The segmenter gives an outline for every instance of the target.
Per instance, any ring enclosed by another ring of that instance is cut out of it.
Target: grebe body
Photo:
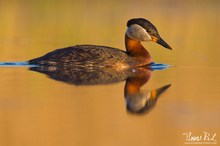
[[[125,42],[126,52],[119,49],[105,46],[89,45],[78,45],[70,47],[55,50],[41,57],[27,61],[31,64],[42,66],[57,66],[70,64],[80,67],[80,66],[89,67],[108,67],[116,69],[121,69],[138,66],[144,66],[151,63],[152,59],[149,52],[142,46],[141,42],[147,42],[151,41],[156,42],[166,48],[171,49],[171,47],[160,37],[156,28],[152,23],[145,19],[141,18],[137,18],[127,21],[127,30],[125,34]]]
[[[128,56],[126,52],[116,48],[107,47],[107,46],[86,45],[77,45],[75,46],[68,47],[66,48],[58,49],[47,54],[43,56],[29,61],[32,64],[34,64],[42,66],[53,66],[68,65],[68,64],[72,66],[74,65],[77,67],[83,66],[86,67],[99,67],[99,68],[103,67],[105,68],[112,67],[117,69],[119,67],[123,68],[127,68],[129,66],[136,66],[142,61],[137,58]]]

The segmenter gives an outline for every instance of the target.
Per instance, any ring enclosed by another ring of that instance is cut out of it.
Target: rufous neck
[[[134,57],[140,61],[145,65],[151,63],[152,61],[150,54],[141,44],[140,41],[137,41],[130,38],[125,34],[125,45],[127,53],[129,56]]]

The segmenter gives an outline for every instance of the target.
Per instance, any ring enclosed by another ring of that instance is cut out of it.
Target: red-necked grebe
[[[125,35],[125,42],[126,52],[119,49],[104,46],[90,45],[78,45],[60,49],[51,52],[41,57],[33,59],[28,61],[30,64],[34,64],[42,66],[57,66],[65,64],[65,65],[72,64],[70,65],[89,67],[109,67],[117,69],[122,69],[130,67],[139,66],[149,65],[152,61],[151,57],[148,51],[142,46],[140,42],[148,42],[152,41],[157,43],[161,45],[166,48],[171,50],[171,48],[160,36],[156,28],[152,23],[145,19],[141,18],[136,18],[128,21],[127,24],[127,29]]]

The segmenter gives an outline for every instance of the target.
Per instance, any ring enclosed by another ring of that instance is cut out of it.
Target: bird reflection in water
[[[154,90],[148,91],[141,90],[141,87],[146,84],[149,80],[151,76],[152,72],[155,68],[149,67],[137,67],[131,68],[124,70],[117,70],[109,68],[102,68],[94,66],[90,68],[82,66],[73,66],[69,65],[53,66],[47,67],[43,66],[37,67],[31,67],[30,70],[46,74],[49,78],[60,81],[74,85],[88,85],[109,84],[114,83],[126,80],[126,83],[124,89],[124,93],[126,104],[127,109],[129,112],[138,114],[142,113],[146,113],[152,109],[155,105],[160,95],[167,89],[172,85],[169,84]],[[156,71],[157,70],[161,70],[167,67],[164,66],[156,67]]]
[[[141,87],[145,84],[147,83],[151,76],[151,70],[146,69],[146,71],[141,74],[128,78],[126,81],[124,92],[124,94],[126,101],[127,110],[133,113],[145,113],[151,111],[151,110],[155,105],[156,104],[157,100],[162,93],[172,85],[170,84],[166,85],[154,90],[148,91],[141,90]]]

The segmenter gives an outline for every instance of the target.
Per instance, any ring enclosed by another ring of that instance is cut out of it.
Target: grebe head
[[[133,18],[135,19],[130,19],[127,23],[127,27],[126,35],[130,38],[137,41],[143,41],[147,42],[152,41],[157,43],[168,49],[172,50],[172,49],[160,36],[155,26],[149,21],[145,19],[141,18]]]

